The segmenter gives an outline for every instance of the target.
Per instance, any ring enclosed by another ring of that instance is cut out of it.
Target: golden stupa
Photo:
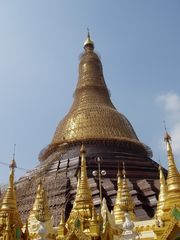
[[[29,172],[17,182],[17,196],[18,204],[23,221],[27,218],[33,204],[37,187],[36,180],[41,176],[44,180],[44,185],[47,190],[47,194],[50,204],[50,209],[54,219],[54,225],[58,226],[60,218],[60,213],[63,209],[65,213],[65,218],[68,219],[75,197],[78,174],[80,167],[79,154],[82,143],[86,146],[86,153],[87,175],[90,180],[90,187],[92,189],[92,198],[96,209],[100,207],[100,200],[98,196],[100,189],[96,177],[92,176],[92,171],[97,169],[97,157],[102,158],[102,169],[106,171],[106,176],[103,177],[101,186],[102,188],[102,197],[106,197],[108,209],[112,210],[116,196],[117,184],[116,176],[117,172],[118,164],[125,162],[126,171],[131,187],[132,197],[135,202],[134,213],[141,219],[148,219],[153,216],[155,211],[159,189],[158,178],[159,180],[158,165],[151,158],[151,150],[144,144],[140,142],[131,124],[123,114],[118,112],[111,101],[109,92],[104,79],[102,63],[98,55],[94,49],[94,43],[91,39],[89,33],[84,44],[84,50],[80,57],[78,82],[74,94],[74,101],[67,115],[61,120],[49,145],[41,151],[39,157],[40,163],[36,168]]]
[[[131,124],[125,116],[117,110],[111,101],[109,92],[104,79],[102,64],[98,55],[94,50],[94,43],[91,39],[89,33],[84,44],[84,51],[81,56],[79,67],[79,76],[75,92],[74,93],[74,101],[69,112],[60,122],[56,130],[51,143],[46,150],[45,153],[57,146],[64,144],[74,144],[90,141],[115,141],[125,143],[142,151],[146,156],[149,148],[140,142]],[[43,153],[41,157],[43,158]]]
[[[125,116],[117,111],[110,99],[110,95],[103,77],[103,68],[100,60],[98,56],[94,51],[94,45],[89,36],[88,37],[89,41],[87,39],[84,45],[85,52],[82,54],[79,66],[79,78],[74,95],[74,101],[72,106],[69,112],[61,122],[59,123],[52,141],[52,144],[58,144],[64,142],[71,142],[103,139],[106,140],[123,140],[123,139],[134,142],[139,144],[138,139],[134,131],[132,126]]]

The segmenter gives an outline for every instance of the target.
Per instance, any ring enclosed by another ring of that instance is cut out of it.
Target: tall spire
[[[11,162],[10,166],[8,167],[10,167],[9,184],[8,188],[6,192],[2,202],[1,209],[6,210],[13,209],[13,210],[17,209],[16,199],[15,195],[14,184],[14,171],[16,167],[16,163],[14,159]]]
[[[133,220],[134,218],[135,217],[133,212],[135,205],[135,204],[129,191],[129,190],[126,177],[126,173],[124,163],[123,164],[123,177],[121,193],[121,198],[119,204],[121,211],[122,212],[121,216],[122,222],[124,219],[124,214],[125,212],[129,212],[130,215]]]
[[[13,159],[10,164],[10,166],[9,185],[5,194],[2,201],[0,211],[0,223],[4,222],[3,221],[3,217],[6,216],[7,226],[7,227],[10,226],[13,232],[14,231],[21,231],[22,224],[19,213],[17,207],[16,196],[16,192],[14,186],[14,172],[16,167],[16,163],[14,157],[14,153],[13,155]]]
[[[67,232],[67,230],[65,226],[65,221],[64,210],[62,210],[60,216],[60,221],[57,232],[58,232],[58,237],[57,235],[58,238],[56,239],[64,239]]]
[[[10,166],[8,167],[10,167],[9,184],[8,188],[3,199],[1,206],[1,210],[15,210],[17,209],[17,205],[15,200],[16,200],[15,196],[14,185],[14,170],[16,166],[16,164],[14,158],[11,162]]]
[[[168,162],[168,167],[167,186],[168,189],[167,192],[167,197],[165,201],[165,203],[164,210],[166,211],[171,209],[175,207],[175,205],[180,206],[180,175],[178,171],[176,166],[172,149],[171,144],[171,137],[166,130],[165,138],[164,136],[164,140],[166,143],[167,152]]]
[[[53,228],[53,220],[52,215],[51,215],[45,190],[42,183],[42,179],[40,179],[40,181],[38,185],[34,203],[32,209],[28,218],[28,229],[30,238],[34,236],[38,237],[37,238],[41,236],[41,234],[44,234],[44,237],[46,237],[50,235],[53,236],[54,233],[55,235],[55,231]]]
[[[59,225],[60,225],[64,227],[65,225],[65,221],[64,210],[62,210],[60,216],[60,221]]]
[[[80,209],[84,209],[84,206],[89,206],[91,209],[93,206],[93,204],[91,192],[89,186],[86,169],[86,160],[85,156],[86,152],[84,145],[82,145],[80,150],[81,162],[81,170],[80,175],[78,181],[78,185],[77,192],[74,205],[74,208],[78,210]]]
[[[36,195],[32,210],[31,211],[30,215],[28,219],[29,224],[31,220],[31,218],[35,216],[36,219],[41,222],[46,222],[50,220],[51,219],[51,215],[50,210],[48,204],[46,193],[43,186],[42,181],[41,179],[40,182],[39,182]]]
[[[117,181],[117,192],[116,203],[118,204],[121,198],[122,183],[122,181],[120,169],[118,169],[117,178],[118,178]]]
[[[122,219],[122,212],[120,206],[121,199],[122,189],[122,182],[121,173],[119,168],[118,166],[117,181],[117,193],[115,201],[113,213],[114,213],[115,222],[118,224],[120,220],[121,221]]]
[[[95,229],[93,230],[91,229],[97,236],[97,227],[93,228],[94,225],[96,221],[95,216],[94,206],[90,189],[87,176],[86,167],[86,160],[85,155],[86,153],[84,145],[82,145],[80,150],[81,162],[81,171],[79,176],[78,177],[77,193],[75,199],[70,215],[66,223],[67,227],[69,231],[73,229],[75,224],[77,220],[81,222],[81,229],[83,232],[87,232],[89,234],[93,234],[90,231],[90,227],[91,228]]]
[[[163,214],[163,209],[165,202],[165,200],[167,196],[167,189],[166,180],[165,180],[161,165],[159,165],[159,175],[160,185],[160,189],[158,199],[157,207],[155,217],[156,215],[156,217],[161,219],[161,218]]]

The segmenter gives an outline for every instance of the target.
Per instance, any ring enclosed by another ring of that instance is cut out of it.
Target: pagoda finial
[[[70,215],[66,223],[67,228],[68,230],[72,229],[77,219],[79,219],[79,215],[82,222],[86,222],[86,227],[84,224],[81,230],[85,231],[89,231],[88,222],[91,225],[93,217],[93,211],[94,205],[93,203],[91,191],[89,186],[87,174],[86,169],[86,156],[85,158],[86,151],[84,146],[82,143],[80,150],[81,165],[81,169],[80,174],[78,174],[77,194],[76,195],[72,210],[71,211]]]
[[[3,220],[3,216],[6,215],[7,215],[7,219],[6,226],[12,226],[11,231],[15,231],[16,229],[21,232],[22,223],[21,220],[17,207],[16,197],[16,193],[14,185],[14,173],[16,166],[16,164],[14,154],[13,155],[13,159],[9,165],[10,169],[9,181],[9,185],[5,194],[2,200],[1,206],[0,209],[0,224]]]
[[[174,157],[171,145],[172,140],[170,135],[167,131],[166,126],[165,127],[165,133],[164,140],[166,144],[166,148],[168,157],[168,178],[173,178],[171,177],[179,176],[179,173],[176,167],[175,160],[174,162]]]
[[[169,190],[170,185],[174,183],[178,180],[178,181],[180,184],[179,180],[180,181],[179,177],[180,177],[175,163],[174,156],[171,145],[171,141],[172,141],[171,137],[168,133],[167,130],[165,134],[164,141],[166,142],[166,146],[168,159],[168,175],[167,182],[169,186],[168,187]]]
[[[167,186],[167,197],[165,201],[165,205],[164,209],[170,209],[174,207],[176,203],[179,203],[179,207],[180,205],[180,200],[179,202],[180,196],[180,175],[178,171],[176,166],[172,149],[171,144],[171,137],[165,128],[166,133],[165,134],[164,140],[166,144],[167,153],[168,161],[168,167]]]
[[[163,209],[165,202],[165,200],[167,196],[167,188],[166,181],[164,177],[164,174],[163,173],[161,163],[159,166],[159,174],[160,188],[159,193],[157,207],[156,212],[155,216],[156,214],[156,217],[161,219],[161,218],[163,214]]]
[[[120,208],[120,204],[119,206],[121,200],[122,186],[122,179],[120,170],[119,165],[118,163],[117,183],[117,193],[114,206],[114,211],[113,209],[115,221],[118,225],[118,221],[121,221],[122,219],[122,212]]]
[[[64,210],[62,210],[60,216],[60,224],[58,225],[62,226],[65,226],[65,221]]]
[[[88,38],[90,38],[89,27],[87,27],[87,34]]]
[[[122,174],[123,172],[123,178],[126,178],[126,174],[124,160],[123,162],[123,169]]]
[[[122,186],[122,179],[121,176],[122,178],[121,173],[119,166],[118,167],[117,180],[117,189],[120,190],[121,190]]]
[[[94,48],[94,43],[91,39],[90,35],[89,28],[87,28],[87,38],[84,43],[84,49],[87,50],[93,50]]]
[[[60,221],[58,229],[58,237],[57,235],[58,238],[56,239],[64,239],[67,232],[65,225],[65,222],[64,209],[62,209],[60,215]]]
[[[117,205],[121,197],[120,195],[122,187],[122,177],[120,169],[119,164],[118,165],[117,180],[117,195],[115,203],[115,205],[117,201]]]
[[[15,160],[15,154],[16,144],[14,144],[13,157],[13,158],[9,166],[10,170],[9,183],[9,185],[13,190],[14,186],[14,176],[15,168],[17,168],[17,166]]]
[[[14,171],[16,167],[16,164],[14,159],[13,159],[10,164],[9,167],[10,167],[9,184],[7,191],[4,197],[2,202],[1,209],[5,209],[10,210],[8,209],[13,209],[15,210],[17,208],[16,203],[16,199],[14,187]]]
[[[53,228],[53,219],[49,208],[48,201],[47,197],[46,192],[43,186],[44,179],[41,176],[38,180],[38,185],[34,203],[29,215],[28,220],[28,226],[30,239],[34,237],[34,235],[40,237],[44,236],[43,237],[43,239],[47,239],[47,235],[48,236],[55,233],[54,229]]]
[[[81,156],[86,153],[85,147],[84,144],[82,144],[80,150],[80,156]]]
[[[15,168],[17,168],[17,166],[15,160],[15,154],[13,154],[13,158],[9,166],[10,170],[9,182],[9,186],[12,188],[14,188],[14,176]]]
[[[85,158],[86,151],[84,146],[82,143],[80,151],[81,163],[81,169],[80,173],[78,177],[78,184],[77,193],[75,201],[76,206],[80,205],[79,206],[79,207],[83,205],[88,204],[92,205],[92,199],[91,192],[89,186],[87,175],[86,168],[86,156]],[[86,202],[83,201],[87,200],[86,201]]]
[[[40,178],[39,182],[35,199],[32,210],[31,209],[30,217],[29,215],[28,221],[31,222],[31,218],[35,216],[38,221],[42,222],[46,222],[50,220],[51,219],[51,215],[50,210],[48,204],[46,193],[42,183],[42,179]]]
[[[125,165],[123,161],[123,172],[122,170],[123,177],[121,193],[121,199],[119,204],[120,206],[120,208],[123,213],[128,212],[130,213],[131,217],[135,218],[134,217],[134,213],[133,212],[135,205],[135,204],[130,193],[126,177]],[[124,213],[123,216],[122,221],[124,218]]]

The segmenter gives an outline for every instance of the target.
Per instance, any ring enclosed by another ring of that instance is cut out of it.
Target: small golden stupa
[[[34,203],[27,220],[28,228],[28,232],[30,239],[37,239],[41,237],[41,231],[43,235],[43,228],[44,230],[44,237],[49,239],[50,240],[55,239],[55,230],[53,229],[53,225],[52,216],[50,212],[48,200],[46,194],[46,192],[43,186],[42,179],[40,179],[38,186]]]
[[[1,232],[4,237],[3,239],[15,239],[15,236],[21,236],[22,230],[21,231],[22,226],[22,222],[18,211],[16,199],[16,191],[14,185],[14,172],[16,167],[16,163],[14,157],[10,165],[9,185],[2,200],[1,206],[0,209],[0,234]]]
[[[165,180],[161,165],[159,167],[159,174],[160,178],[159,176],[160,182],[160,190],[159,194],[158,199],[157,207],[155,216],[158,218],[162,218],[162,216],[164,212],[163,210],[167,194],[167,187],[166,180]]]
[[[57,227],[53,227],[52,219],[49,207],[49,203],[41,179],[39,182],[34,203],[24,226],[22,224],[20,216],[18,212],[16,194],[14,187],[14,169],[16,166],[14,159],[10,165],[11,170],[9,180],[9,186],[2,201],[0,209],[0,239],[5,240],[31,240],[35,239],[60,240],[114,240],[118,239],[125,240],[178,240],[180,236],[180,204],[178,200],[180,184],[179,179],[179,173],[176,167],[170,142],[170,136],[167,134],[165,140],[167,144],[168,162],[168,166],[167,189],[166,182],[163,175],[161,166],[159,167],[160,183],[160,190],[158,200],[156,213],[154,217],[148,220],[140,220],[135,217],[134,210],[135,204],[130,192],[128,185],[124,163],[122,172],[123,178],[121,180],[119,168],[117,173],[118,183],[118,189],[116,195],[114,207],[114,211],[110,212],[105,198],[101,199],[102,192],[99,192],[99,197],[101,201],[99,212],[95,207],[92,196],[92,190],[89,184],[90,180],[87,175],[86,151],[83,143],[80,150],[80,171],[78,175],[78,180],[76,184],[76,196],[67,221],[65,218],[64,212],[65,208],[61,212],[61,218]],[[98,166],[98,173],[102,173],[100,163]],[[101,182],[102,178],[98,175],[98,181]]]
[[[168,167],[167,186],[167,196],[166,196],[163,208],[164,213],[162,218],[163,218],[165,221],[168,216],[168,214],[175,206],[180,207],[180,176],[179,171],[178,171],[174,160],[174,156],[172,150],[171,143],[171,139],[170,135],[166,132],[164,139],[166,143],[167,152],[168,162]]]

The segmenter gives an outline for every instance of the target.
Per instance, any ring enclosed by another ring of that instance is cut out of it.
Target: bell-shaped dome
[[[85,50],[80,59],[79,70],[79,78],[76,89],[74,95],[74,101],[72,106],[69,112],[59,124],[53,137],[52,144],[60,144],[64,142],[82,142],[85,140],[124,140],[128,141],[139,142],[134,130],[132,126],[125,116],[117,111],[110,99],[110,97],[103,75],[103,70],[101,62],[98,56],[94,51],[94,44],[91,40],[89,34],[88,37],[84,44],[84,48]]]

